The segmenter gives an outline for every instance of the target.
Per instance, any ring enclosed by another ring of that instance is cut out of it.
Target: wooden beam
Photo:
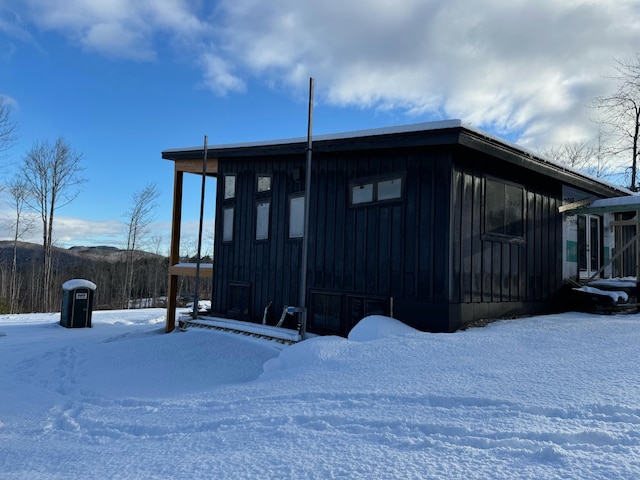
[[[640,215],[636,215],[637,222],[635,238],[637,239],[636,244],[636,286],[638,286],[640,279]]]
[[[585,199],[578,201],[560,206],[558,209],[559,213],[562,213],[566,211],[578,209],[578,208],[583,207],[592,203],[594,199]]]
[[[183,182],[183,172],[176,169],[174,176],[174,195],[173,202],[172,225],[170,248],[170,266],[179,263],[180,233],[182,206]],[[175,320],[177,303],[177,276],[169,273],[169,285],[165,331],[168,333],[175,329]]]
[[[169,266],[169,270],[170,274],[176,276],[183,276],[194,277],[196,274],[196,263],[180,263]],[[204,278],[212,278],[213,274],[213,264],[209,263],[200,263],[200,276]]]
[[[203,167],[203,162],[201,158],[200,159],[178,160],[175,161],[175,171],[177,171],[202,175]],[[207,159],[207,167],[206,171],[208,176],[217,176],[218,172],[218,159],[214,158],[210,159]]]

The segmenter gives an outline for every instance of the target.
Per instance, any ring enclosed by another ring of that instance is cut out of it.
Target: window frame
[[[223,216],[222,235],[222,239],[223,243],[229,243],[233,242],[234,232],[235,206],[235,205],[223,206]],[[231,213],[230,220],[228,217],[227,212]],[[228,232],[228,227],[230,229]]]
[[[237,178],[237,174],[233,173],[224,174],[224,181],[223,200],[227,201],[230,200],[234,200],[236,197]],[[227,182],[233,178],[232,187],[232,193],[228,195],[228,190],[229,186]]]
[[[262,195],[270,193],[272,190],[272,184],[273,180],[271,174],[261,173],[256,175],[256,195]],[[261,188],[261,179],[268,179],[268,188]]]
[[[255,229],[255,233],[254,237],[256,241],[264,242],[269,240],[270,223],[271,211],[271,199],[258,199],[256,202],[256,212]],[[266,205],[266,219],[261,219],[266,223],[264,234],[264,236],[258,237],[259,232],[262,232],[262,228],[258,228],[263,224],[260,222],[261,218],[261,211],[260,207]]]
[[[483,188],[483,213],[482,217],[483,233],[484,238],[492,239],[502,241],[510,241],[523,242],[526,236],[526,191],[523,185],[496,177],[489,176],[485,176]],[[492,200],[489,196],[490,189],[489,182],[501,186],[501,193],[502,209],[497,212],[493,207]],[[508,189],[518,189],[520,198],[519,213],[514,216],[509,214],[514,210],[508,206]],[[495,228],[495,220],[489,221],[492,214],[500,216],[502,225],[499,229]],[[515,234],[509,226],[519,224],[517,231]]]
[[[287,238],[290,240],[302,240],[304,237],[304,211],[306,199],[304,192],[294,194],[290,195],[288,199],[288,227]],[[292,221],[293,201],[302,199],[302,220],[301,218],[302,231],[300,235],[296,235],[292,236]]]
[[[393,173],[362,178],[348,182],[349,191],[348,195],[349,201],[349,206],[355,208],[403,201],[405,195],[406,173]],[[399,192],[398,196],[384,198],[380,199],[380,184],[396,180],[400,182]],[[362,188],[371,185],[371,200],[354,202],[354,192],[356,188]]]

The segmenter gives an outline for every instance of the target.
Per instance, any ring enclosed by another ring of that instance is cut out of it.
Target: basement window
[[[312,293],[312,315],[310,323],[312,328],[322,331],[326,331],[338,333],[340,331],[341,315],[341,296],[337,294]]]
[[[227,300],[227,314],[236,318],[249,318],[249,303],[250,289],[249,284],[241,283],[228,283]]]

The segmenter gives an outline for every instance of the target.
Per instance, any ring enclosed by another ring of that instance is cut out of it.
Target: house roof
[[[459,144],[494,156],[503,160],[543,174],[554,177],[566,183],[606,197],[614,197],[634,194],[629,190],[596,178],[517,145],[465,124],[460,120],[455,119],[356,131],[313,136],[313,153],[408,147],[414,147]],[[292,138],[208,146],[207,159],[254,157],[272,155],[305,154],[307,150],[307,137]],[[202,159],[205,150],[201,145],[192,147],[169,149],[162,151],[162,158],[175,161]]]

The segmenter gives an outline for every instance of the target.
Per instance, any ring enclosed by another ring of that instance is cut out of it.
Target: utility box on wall
[[[94,283],[87,280],[79,279],[74,279],[66,282],[62,285],[63,290],[60,325],[69,328],[74,328],[91,327],[91,322],[94,293],[97,287]]]

